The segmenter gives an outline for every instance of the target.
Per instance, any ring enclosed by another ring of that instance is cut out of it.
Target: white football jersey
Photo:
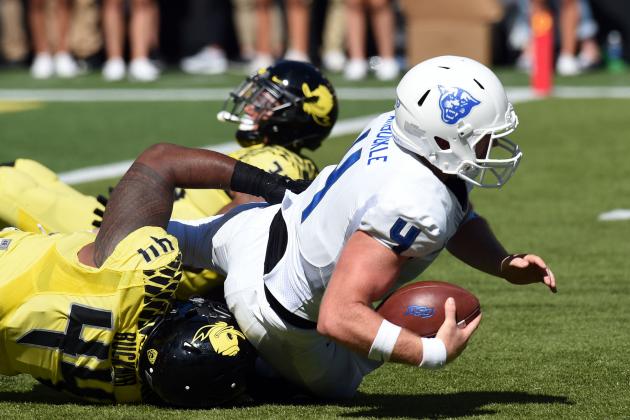
[[[356,140],[338,165],[325,168],[306,191],[298,195],[287,192],[281,206],[288,233],[287,249],[284,258],[265,278],[265,284],[285,308],[303,317],[313,320],[317,319],[320,302],[345,243],[355,231],[362,230],[400,255],[412,257],[404,266],[400,279],[401,283],[415,278],[433,261],[456,231],[464,219],[469,207],[467,197],[470,188],[460,181],[460,199],[424,165],[417,156],[402,149],[392,139],[392,124],[395,112],[388,112],[374,119]]]

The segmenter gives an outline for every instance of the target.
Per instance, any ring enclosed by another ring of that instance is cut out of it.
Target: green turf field
[[[553,296],[541,285],[517,287],[475,271],[444,254],[420,279],[440,279],[456,283],[476,293],[482,304],[485,319],[463,355],[442,371],[432,372],[390,363],[366,378],[356,399],[344,403],[247,406],[204,411],[160,409],[146,406],[99,406],[82,404],[49,390],[26,376],[0,377],[0,418],[230,418],[456,418],[601,419],[630,418],[630,285],[630,221],[598,222],[598,214],[617,208],[630,208],[630,98],[626,99],[546,99],[515,105],[522,124],[513,136],[526,155],[512,180],[501,190],[477,190],[472,194],[478,212],[487,217],[504,244],[513,252],[530,251],[544,256],[557,276],[559,293]],[[230,141],[233,127],[219,124],[214,117],[220,102],[92,102],[84,103],[41,103],[37,109],[0,114],[0,162],[23,156],[36,158],[57,171],[130,159],[152,142],[167,141],[197,146]],[[389,110],[392,100],[342,101],[340,120]],[[355,135],[348,135],[330,140],[312,156],[322,165],[336,162]],[[36,85],[23,74],[15,73],[0,77],[0,89],[60,87],[58,80]],[[151,87],[202,87],[201,81],[173,74]],[[575,84],[628,85],[627,80],[602,74],[575,79]],[[111,180],[76,185],[79,190],[93,195],[104,190]],[[213,87],[229,87],[241,78],[233,75],[212,82]],[[93,77],[74,82],[81,87],[108,88]],[[524,84],[527,78],[511,72],[503,72],[508,84]],[[137,89],[145,86],[124,84],[120,87]],[[369,86],[383,86],[372,80]]]

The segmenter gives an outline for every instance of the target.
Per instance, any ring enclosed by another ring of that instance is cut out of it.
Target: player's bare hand
[[[520,285],[543,282],[553,293],[557,292],[555,276],[541,257],[531,254],[516,254],[505,258],[501,263],[500,271],[502,277],[513,284]]]
[[[456,316],[456,307],[455,300],[449,296],[445,303],[445,320],[435,336],[442,340],[447,350],[447,363],[456,358],[465,348],[469,339],[478,326],[481,320],[481,313],[466,325],[457,325]]]

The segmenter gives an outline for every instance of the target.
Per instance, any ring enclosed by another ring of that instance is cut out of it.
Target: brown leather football
[[[481,312],[479,300],[470,292],[463,288],[453,284],[441,281],[422,281],[409,284],[398,289],[383,301],[377,308],[377,312],[387,320],[399,326],[406,328],[423,337],[434,337],[445,319],[444,304],[448,297],[454,297],[456,305],[456,321],[464,325],[472,320]]]

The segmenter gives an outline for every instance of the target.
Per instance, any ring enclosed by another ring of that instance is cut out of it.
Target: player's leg
[[[40,226],[49,232],[69,232],[93,229],[92,222],[95,218],[94,210],[103,208],[94,197],[87,196],[82,194],[60,181],[55,173],[37,162],[26,159],[18,159],[11,165],[0,166],[0,218],[9,224],[22,230],[37,232]]]

